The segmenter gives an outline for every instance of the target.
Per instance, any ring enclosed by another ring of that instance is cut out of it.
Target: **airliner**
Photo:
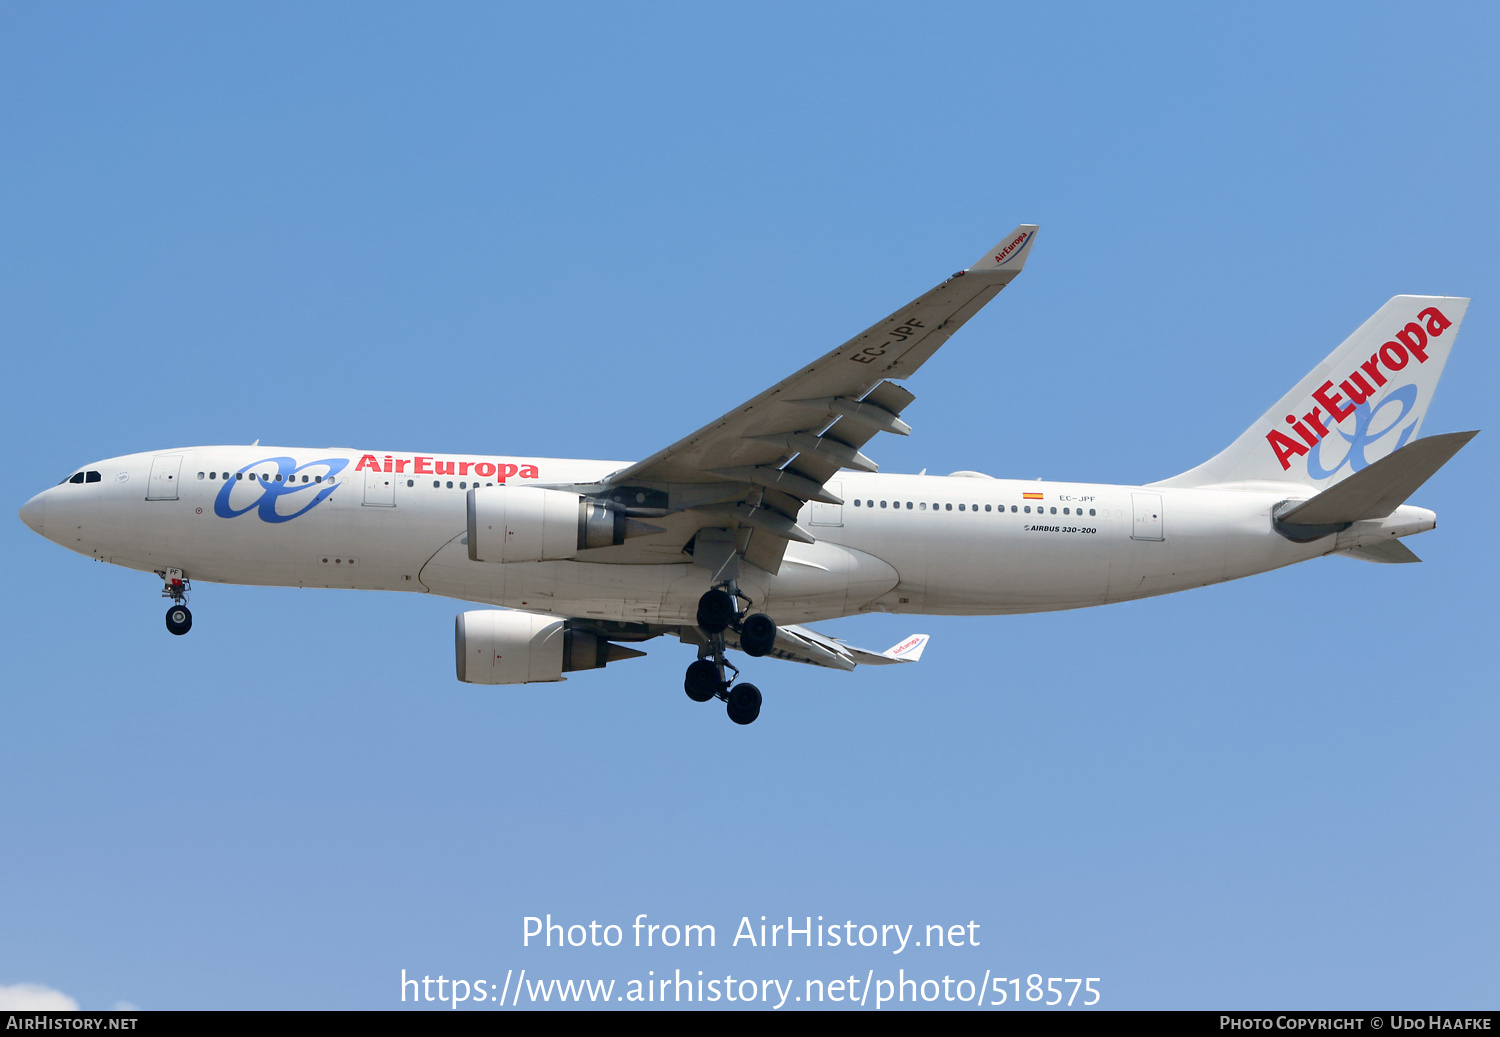
[[[1082,608],[1170,593],[1256,574],[1332,553],[1381,564],[1419,561],[1402,538],[1435,528],[1435,514],[1405,501],[1477,433],[1417,436],[1469,299],[1403,295],[1389,300],[1226,449],[1189,471],[1142,486],[1012,480],[965,470],[942,476],[882,473],[865,451],[877,434],[909,435],[902,414],[915,397],[900,385],[1023,270],[1038,227],[1021,225],[968,268],[694,433],[638,461],[261,446],[198,446],[126,455],[88,464],[22,505],[20,519],[42,536],[87,557],[155,574],[163,580],[167,630],[181,636],[193,625],[187,599],[193,582],[420,592],[490,605],[455,617],[457,679],[488,686],[552,681],[645,654],[632,646],[668,634],[695,652],[683,686],[693,701],[722,700],[732,722],[750,725],[761,712],[762,692],[741,678],[730,651],[840,669],[917,662],[929,639],[918,633],[881,652],[855,647],[808,625],[864,612],[993,615]]]

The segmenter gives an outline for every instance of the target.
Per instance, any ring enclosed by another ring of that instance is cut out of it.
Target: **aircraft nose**
[[[45,491],[28,500],[19,510],[19,516],[26,525],[40,535],[45,535],[44,526],[46,507]]]

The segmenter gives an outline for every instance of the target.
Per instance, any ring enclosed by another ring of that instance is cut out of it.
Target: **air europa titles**
[[[382,460],[375,455],[364,454],[356,465],[356,471],[367,470],[389,473],[419,475],[444,475],[475,476],[481,478],[497,478],[501,483],[512,477],[527,479],[539,478],[538,466],[473,460],[441,461],[431,456],[397,457],[385,454]]]
[[[1030,233],[1022,233],[997,253],[993,258],[997,265],[1002,265],[1014,256],[1019,247],[1030,237]]]
[[[1326,415],[1336,425],[1355,413],[1358,405],[1363,404],[1388,382],[1387,372],[1393,373],[1402,370],[1415,358],[1418,364],[1426,363],[1429,337],[1440,337],[1452,324],[1435,306],[1420,311],[1417,320],[1409,323],[1339,383],[1337,392],[1329,379],[1311,393],[1312,400],[1319,404],[1300,417],[1294,414],[1287,414],[1284,419],[1302,442],[1274,428],[1265,436],[1283,470],[1289,470],[1292,457],[1305,455],[1330,432],[1321,419]]]

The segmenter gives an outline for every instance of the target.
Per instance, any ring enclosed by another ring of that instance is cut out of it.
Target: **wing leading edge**
[[[843,503],[823,486],[841,467],[874,472],[878,467],[861,450],[878,432],[911,433],[899,415],[915,397],[895,382],[915,372],[956,331],[1021,272],[1035,239],[1037,225],[1021,225],[971,265],[817,360],[699,430],[605,480],[608,488],[639,488],[666,502],[666,511],[700,511],[700,528],[724,527],[735,531],[738,554],[767,572],[778,572],[788,540],[812,542],[814,538],[795,521],[805,501]]]

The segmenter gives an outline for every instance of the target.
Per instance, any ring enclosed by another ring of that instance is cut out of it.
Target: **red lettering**
[[[1387,342],[1381,347],[1379,355],[1382,362],[1388,369],[1394,372],[1405,367],[1409,359],[1405,348],[1396,342]]]
[[[521,478],[529,478],[534,479],[539,477],[538,467],[531,465],[526,465],[521,467],[519,473]]]
[[[1278,430],[1271,430],[1266,437],[1283,469],[1287,470],[1290,466],[1290,459],[1294,456],[1307,455],[1308,449],[1283,434]]]
[[[414,460],[413,474],[434,474],[430,464],[433,461],[431,457],[417,456]]]
[[[368,468],[377,471],[381,471],[379,462],[374,456],[366,454],[362,456],[356,467],[356,472]]]
[[[1325,407],[1331,419],[1336,423],[1340,422],[1356,411],[1354,407],[1340,407],[1341,396],[1337,393],[1328,394],[1334,384],[1330,381],[1325,381],[1325,383],[1313,392],[1313,397]]]
[[[482,462],[474,465],[474,473],[478,476],[485,478],[493,477],[496,471],[496,465],[486,462]]]
[[[1427,319],[1427,332],[1434,337],[1440,336],[1447,328],[1451,326],[1451,322],[1435,307],[1429,307],[1418,314],[1418,320]]]
[[[1378,354],[1371,357],[1368,361],[1361,363],[1360,368],[1370,375],[1372,380],[1377,388],[1386,384],[1387,380],[1383,374],[1381,374],[1378,368]]]
[[[404,473],[407,464],[411,463],[409,459],[401,459],[397,458],[395,462],[397,473]]]
[[[473,464],[473,462],[459,462],[459,469],[458,473],[460,476],[464,476],[468,474],[468,470]]]
[[[443,475],[450,475],[454,474],[455,463],[450,461],[439,461],[435,463],[435,469],[434,474]]]
[[[1351,372],[1350,379],[1341,382],[1340,387],[1354,405],[1361,404],[1373,394],[1374,390],[1368,383],[1360,371]]]
[[[499,478],[502,482],[517,474],[519,470],[518,466],[511,464],[501,464],[498,469]]]
[[[1309,447],[1313,447],[1317,446],[1319,441],[1301,422],[1297,420],[1295,415],[1289,414],[1285,419],[1288,424],[1292,425],[1294,429],[1302,439]]]
[[[1323,438],[1327,434],[1328,430],[1322,423],[1319,417],[1321,413],[1320,409],[1315,407],[1310,413],[1304,415],[1304,419],[1307,423],[1309,427],[1317,430],[1317,435],[1319,439]]]
[[[1404,345],[1411,355],[1416,356],[1420,363],[1425,363],[1426,359],[1427,334],[1419,324],[1413,322],[1407,324],[1395,337],[1397,341]]]

